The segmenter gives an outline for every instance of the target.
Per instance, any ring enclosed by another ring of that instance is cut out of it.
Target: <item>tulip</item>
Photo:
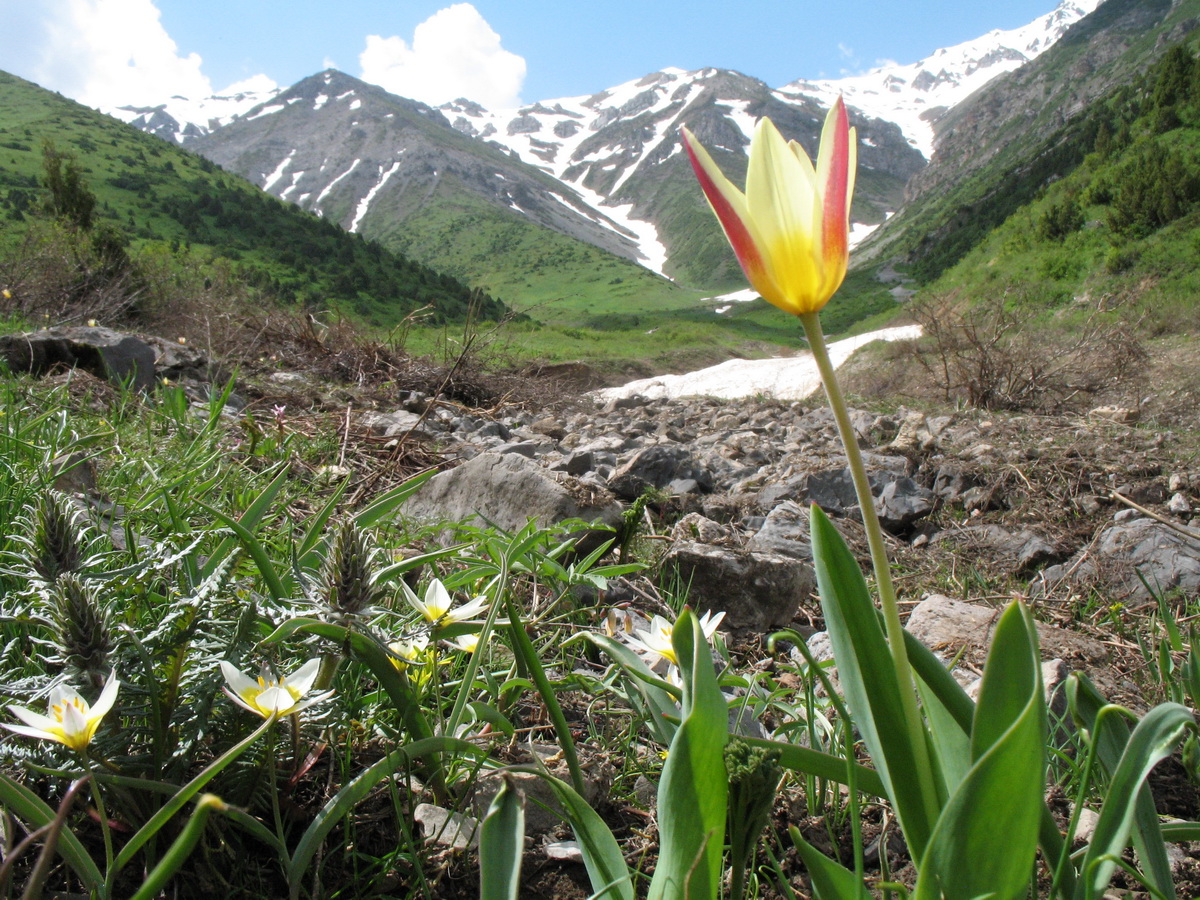
[[[673,634],[674,624],[656,614],[651,621],[649,629],[638,629],[627,640],[635,650],[645,655],[651,664],[655,663],[659,658],[667,660],[672,666],[677,666],[679,662],[673,646]],[[699,620],[705,639],[711,639],[726,614],[722,611],[714,616],[709,610]]]
[[[426,588],[424,600],[419,597],[401,581],[401,585],[406,599],[429,623],[435,626],[441,626],[474,618],[486,610],[488,598],[481,596],[456,609],[453,608],[453,600],[440,580],[434,578]]]
[[[721,225],[749,282],[764,299],[795,316],[820,311],[840,286],[847,270],[849,213],[856,167],[856,132],[850,128],[844,104],[840,97],[828,114],[823,128],[816,169],[797,141],[786,142],[769,119],[761,119],[752,138],[745,194],[729,181],[689,130],[683,128],[683,143],[706,196]]]
[[[44,716],[22,707],[10,706],[9,710],[27,725],[3,724],[5,728],[17,733],[41,739],[56,741],[77,752],[83,752],[90,743],[101,721],[114,704],[119,686],[118,680],[110,675],[95,705],[91,705],[72,687],[61,685],[55,686],[50,694],[48,715]]]
[[[321,660],[315,657],[307,662],[290,676],[272,678],[264,674],[253,680],[226,661],[219,663],[227,684],[226,693],[238,704],[264,718],[292,715],[329,696],[333,692],[323,692],[304,699],[311,689],[319,671]]]

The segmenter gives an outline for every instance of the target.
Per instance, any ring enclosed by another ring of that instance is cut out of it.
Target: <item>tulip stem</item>
[[[815,361],[844,446],[862,517],[884,620],[887,639],[900,692],[903,709],[919,771],[917,773],[932,822],[938,818],[937,793],[927,746],[925,729],[916,702],[916,687],[908,657],[884,540],[861,452],[826,344],[818,312],[798,313]]]

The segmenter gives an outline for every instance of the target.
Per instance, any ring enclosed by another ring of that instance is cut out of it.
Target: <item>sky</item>
[[[597,92],[666,67],[735,69],[777,87],[799,78],[815,79],[857,74],[889,61],[906,64],[991,30],[1017,28],[1054,9],[1058,0],[1002,0],[998,3],[965,3],[960,0],[739,0],[608,0],[598,3],[575,0],[477,0],[457,3],[417,0],[63,0],[0,0],[0,68],[91,106],[155,105],[176,94],[195,100],[234,87],[286,86],[330,66],[408,97],[434,104],[465,96],[493,109]]]

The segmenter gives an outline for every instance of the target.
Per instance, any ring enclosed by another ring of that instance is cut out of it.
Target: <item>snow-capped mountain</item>
[[[785,96],[812,97],[827,105],[841,94],[847,103],[868,115],[896,123],[926,159],[931,159],[936,141],[936,122],[949,110],[996,77],[1024,65],[1052,46],[1070,26],[1094,10],[1102,0],[1063,0],[1055,10],[1022,27],[1006,31],[994,30],[973,40],[939,50],[923,60],[908,65],[892,64],[874,69],[864,74],[822,81],[795,80],[779,90]]]
[[[233,121],[261,104],[268,102],[282,91],[278,86],[264,78],[261,83],[243,85],[244,89],[196,100],[175,96],[165,103],[152,107],[123,106],[103,110],[109,114],[142,130],[179,143],[204,135]]]
[[[670,68],[589,96],[552,99],[511,110],[491,111],[464,99],[439,107],[456,129],[477,138],[500,145],[527,163],[567,183],[595,208],[638,236],[642,264],[663,274],[668,254],[656,227],[662,224],[655,183],[667,161],[682,153],[679,129],[686,124],[702,137],[712,136],[711,148],[744,155],[758,118],[769,115],[786,136],[795,137],[813,153],[825,110],[806,97],[783,97],[760,81],[735,72],[710,68],[694,71]],[[851,112],[852,123],[858,128],[860,163],[897,188],[922,166],[921,156],[905,147],[903,137],[894,125]],[[893,198],[867,187],[857,211],[863,223],[878,224],[886,214]]]
[[[330,69],[282,91],[248,92],[191,103],[180,98],[156,108],[114,110],[125,121],[189,147],[275,195],[473,283],[493,284],[498,249],[528,242],[511,229],[545,229],[631,261],[682,284],[727,290],[744,282],[719,229],[705,210],[680,144],[680,127],[689,127],[736,180],[745,165],[754,123],[765,115],[814,156],[825,111],[839,93],[845,96],[858,137],[859,177],[852,217],[853,237],[862,238],[901,206],[907,188],[931,156],[936,122],[981,85],[1040,54],[1101,0],[1064,0],[1056,10],[1013,32],[996,31],[908,66],[895,66],[846,79],[771,87],[745,74],[710,68],[693,71],[669,68],[591,95],[547,100],[508,110],[491,110],[464,98],[432,110]],[[479,250],[484,232],[494,250]]]

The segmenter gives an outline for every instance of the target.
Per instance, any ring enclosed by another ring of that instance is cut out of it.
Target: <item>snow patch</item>
[[[666,375],[634,381],[623,386],[593,391],[593,396],[604,402],[620,398],[640,396],[652,399],[692,396],[706,396],[731,399],[762,395],[784,400],[803,400],[821,388],[820,376],[811,353],[803,351],[794,356],[755,360],[733,359],[712,367],[681,375]],[[922,334],[920,326],[913,325],[889,328],[849,338],[829,344],[829,354],[834,367],[840,367],[858,348],[877,340],[893,341],[914,339]]]
[[[360,163],[362,159],[355,159],[345,172],[335,178],[325,186],[318,195],[314,203],[318,207],[321,203],[334,187],[338,183],[352,173]]]
[[[296,154],[297,150],[293,148],[290,152],[269,175],[265,175],[265,179],[262,185],[262,189],[269,192],[274,185],[283,175],[288,165]]]
[[[381,174],[379,180],[358,203],[353,221],[347,230],[351,233],[356,233],[359,225],[367,212],[375,197],[399,167],[401,162],[398,158],[384,171],[380,168]]]

